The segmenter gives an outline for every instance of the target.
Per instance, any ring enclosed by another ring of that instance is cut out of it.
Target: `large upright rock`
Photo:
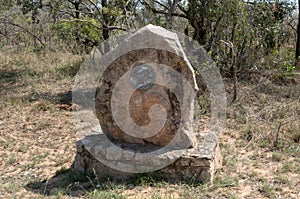
[[[101,126],[102,130],[110,139],[132,143],[152,143],[156,145],[165,146],[172,141],[175,145],[182,142],[185,147],[190,146],[194,146],[196,142],[194,133],[192,127],[193,119],[194,99],[192,95],[184,85],[186,80],[195,93],[198,89],[196,83],[194,71],[184,53],[176,34],[158,26],[148,25],[136,32],[103,57],[102,67],[106,68],[99,83],[95,104],[96,114]],[[141,135],[135,136],[121,129],[113,116],[112,104],[116,110],[122,110],[124,105],[123,101],[127,98],[128,91],[135,89],[130,98],[128,105],[130,118],[126,112],[118,115],[118,119],[125,125],[124,129],[130,129],[133,124],[129,122],[130,119],[138,126],[148,126],[151,122],[154,128],[162,124],[161,118],[163,118],[163,112],[158,112],[155,118],[150,118],[149,112],[154,105],[159,104],[166,110],[166,120],[160,131],[150,136],[146,136],[146,131],[140,130]],[[169,67],[181,74],[183,78],[170,77],[170,73],[165,66]],[[113,90],[120,84],[122,88],[112,100]],[[121,80],[129,70],[131,73],[128,78]],[[168,86],[158,85],[162,82],[166,82]]]
[[[141,173],[157,171],[161,177],[172,180],[182,180],[186,179],[205,182],[212,182],[215,169],[221,165],[221,158],[218,148],[218,138],[214,128],[207,131],[199,131],[203,120],[197,120],[193,121],[194,101],[197,88],[194,71],[186,57],[176,34],[157,26],[147,25],[114,47],[114,41],[109,41],[113,50],[101,57],[100,49],[95,49],[83,70],[77,78],[75,97],[86,108],[75,113],[77,129],[83,137],[77,143],[77,152],[73,166],[74,171],[83,172],[93,172],[98,178],[107,177],[126,179]],[[198,71],[204,74],[205,80],[212,91],[212,96],[219,94],[222,87],[214,88],[222,81],[207,81],[213,80],[217,73],[210,73],[213,67],[209,67],[211,62],[201,48],[194,48],[189,54],[189,58]],[[223,110],[218,107],[221,98],[212,98],[212,113],[211,126],[218,126],[217,114],[215,110]]]

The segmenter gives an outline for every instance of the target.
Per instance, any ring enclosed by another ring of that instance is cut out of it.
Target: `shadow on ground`
[[[25,68],[27,69],[21,68],[10,68],[6,67],[4,68],[0,68],[0,88],[1,90],[7,92],[5,93],[9,93],[18,89],[24,87],[28,84],[24,81],[23,80],[24,76],[29,77],[29,78],[37,75],[37,72],[31,69]]]
[[[141,174],[134,177],[130,179],[124,180],[113,180],[110,178],[97,179],[94,174],[79,173],[75,173],[71,168],[58,171],[56,175],[50,179],[47,180],[31,182],[25,185],[25,189],[32,192],[45,196],[50,196],[65,195],[69,196],[76,197],[82,196],[94,190],[103,191],[112,191],[115,189],[131,190],[137,186],[141,186],[145,185],[150,186],[154,186],[166,183],[171,184],[175,184],[177,183],[191,185],[193,186],[203,184],[201,183],[195,183],[192,181],[188,181],[172,182],[165,179],[160,178],[156,173],[146,174]]]
[[[51,195],[66,194],[73,196],[78,196],[82,195],[85,191],[85,187],[87,187],[87,182],[88,176],[82,174],[78,174],[74,173],[71,169],[65,169],[58,171],[56,175],[50,179],[41,181],[36,181],[28,183],[25,187],[25,189],[33,192],[36,193],[47,196]],[[89,185],[90,187],[90,182]]]

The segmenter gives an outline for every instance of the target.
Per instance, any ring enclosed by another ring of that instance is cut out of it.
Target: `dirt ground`
[[[238,84],[238,98],[236,102],[231,102],[232,94],[232,83],[225,80],[228,97],[228,105],[226,125],[220,138],[220,146],[223,157],[223,168],[216,173],[213,185],[188,182],[172,183],[153,178],[148,175],[143,175],[129,182],[118,183],[107,180],[100,180],[92,176],[87,176],[76,174],[69,169],[76,153],[75,144],[77,137],[72,118],[71,93],[75,75],[82,62],[82,57],[60,52],[18,52],[8,49],[0,53],[0,186],[0,198],[70,198],[74,197],[91,198],[247,198],[300,198],[300,76],[296,74],[288,76],[278,72],[254,72],[247,75],[241,75]],[[202,102],[203,109],[209,106],[203,97]],[[202,113],[209,116],[209,110]]]

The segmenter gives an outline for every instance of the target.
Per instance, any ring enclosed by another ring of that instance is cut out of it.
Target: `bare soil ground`
[[[226,125],[220,139],[220,146],[224,160],[222,169],[217,172],[213,185],[186,182],[176,183],[166,182],[147,175],[143,175],[129,182],[118,183],[107,180],[101,180],[91,176],[76,174],[69,169],[76,153],[75,144],[77,137],[72,118],[71,93],[75,75],[82,62],[82,57],[60,52],[35,53],[31,52],[17,52],[13,50],[7,49],[0,52],[0,198],[68,198],[72,197],[93,198],[260,198],[300,198],[300,77],[296,74],[288,77],[276,72],[253,73],[240,79],[238,86],[238,100],[232,104],[231,83],[225,81],[228,94],[228,105]],[[208,107],[203,98],[202,107]]]

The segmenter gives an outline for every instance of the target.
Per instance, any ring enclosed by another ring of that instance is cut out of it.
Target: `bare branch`
[[[170,10],[169,9],[167,6],[156,0],[151,0],[154,2],[165,8],[166,10]]]
[[[97,5],[96,4],[96,3],[91,0],[88,0],[97,10],[100,15],[101,15],[102,12],[101,11]]]
[[[68,12],[64,10],[58,10],[58,11],[63,11],[63,12],[66,12],[68,15],[70,12],[79,12],[83,14],[91,14],[91,15],[94,15],[94,12],[86,12],[86,11],[82,11],[82,10],[69,9],[69,11]],[[68,12],[69,12],[69,13]]]
[[[107,30],[120,30],[127,31],[127,29],[120,27],[115,26],[103,27],[98,26],[87,20],[81,19],[74,19],[70,20],[62,20],[62,22],[80,22],[87,23],[91,25],[100,30],[106,29]]]
[[[65,10],[55,10],[59,13],[61,13],[69,15],[74,18],[75,17],[73,13]]]
[[[127,29],[120,27],[114,26],[110,26],[106,28],[102,28],[104,29],[111,30],[120,30],[127,31]]]
[[[166,12],[162,10],[157,10],[150,5],[145,1],[142,3],[147,6],[153,13],[168,15],[169,13]],[[171,16],[175,16],[185,18],[187,18],[187,15],[179,13],[173,13],[175,12],[171,13]]]
[[[124,8],[125,7],[126,8],[130,2],[132,0],[128,0],[125,4]]]
[[[183,7],[178,3],[177,5],[180,10],[187,15],[188,11],[183,8],[185,7]]]
[[[188,18],[187,17],[185,14],[175,13],[171,13],[171,16],[175,16],[184,18]],[[163,12],[165,11],[152,9],[151,8],[152,12],[159,14],[165,14],[165,15],[169,13]]]
[[[295,25],[292,24],[292,21],[287,21],[287,25],[291,27],[293,31],[297,32],[297,28],[293,26]]]
[[[6,21],[0,21],[0,23],[4,23],[9,24],[11,25],[19,28],[26,32],[37,40],[38,40],[41,45],[44,46],[45,46],[45,45],[40,38],[30,31],[22,26],[18,24],[12,23],[14,22]]]
[[[95,14],[93,10],[84,2],[82,2],[82,6],[83,4],[87,10],[88,9],[91,13]]]

